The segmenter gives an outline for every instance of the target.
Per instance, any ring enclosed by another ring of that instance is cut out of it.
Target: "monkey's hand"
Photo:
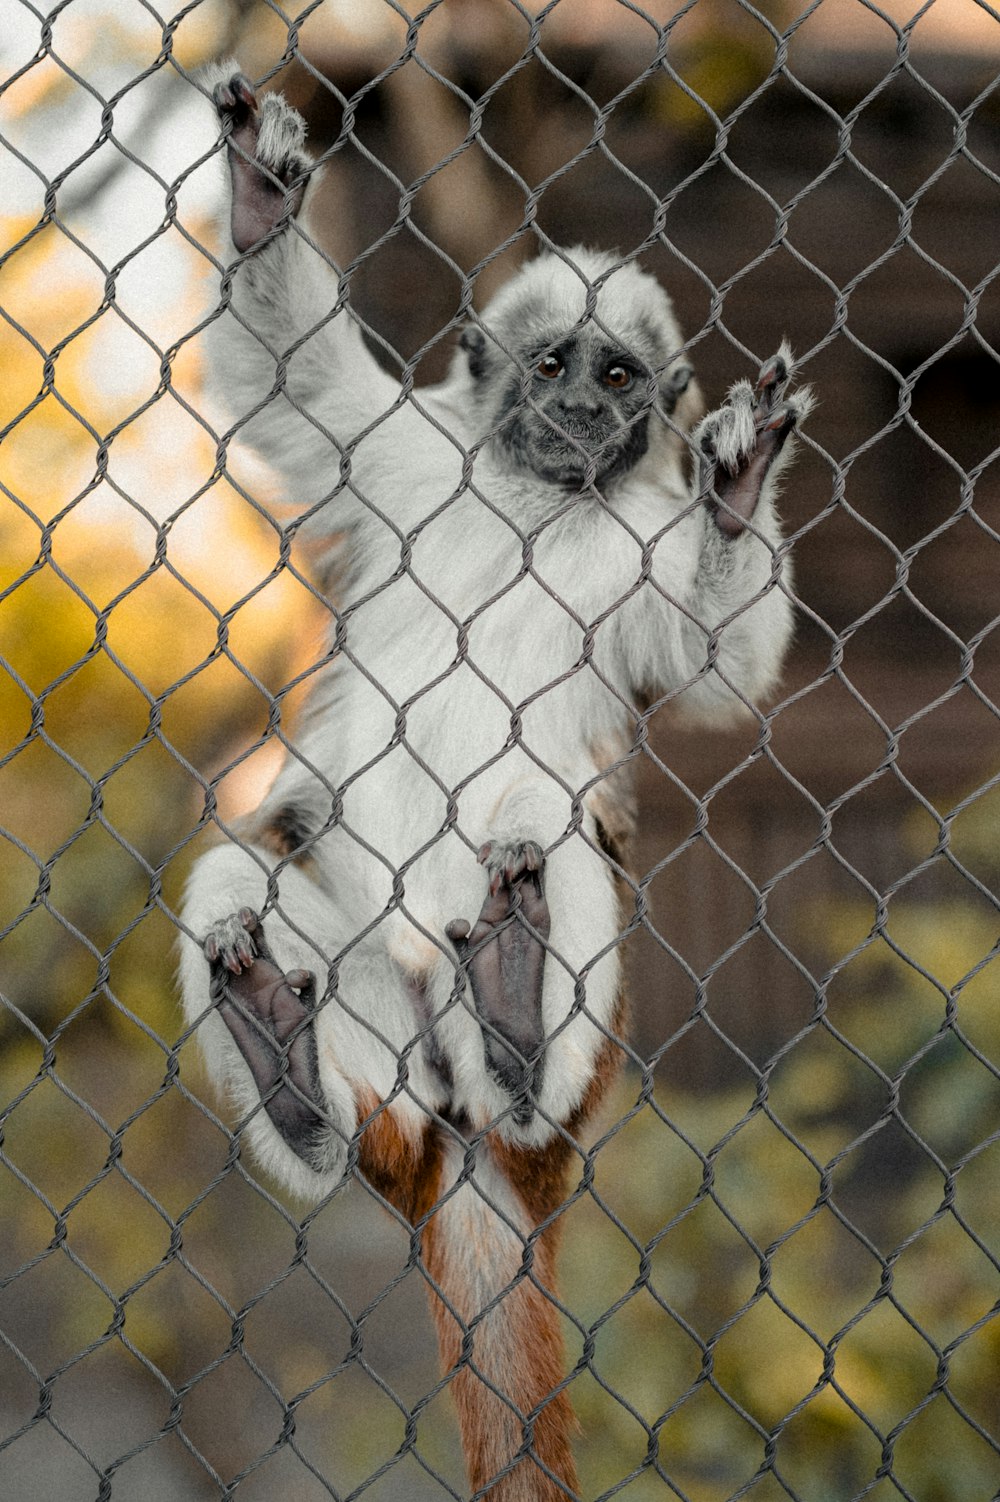
[[[515,1101],[514,1118],[521,1126],[530,1122],[534,1108],[531,1097],[540,1087],[543,1069],[542,980],[550,918],[542,882],[543,852],[536,843],[530,841],[507,845],[486,843],[478,855],[489,874],[489,892],[473,928],[462,918],[449,923],[445,929],[469,975],[477,1014],[483,1026],[487,1069]]]
[[[214,87],[213,96],[227,141],[232,187],[232,239],[241,254],[255,249],[295,217],[300,209],[312,161],[303,150],[306,131],[304,119],[280,94],[270,93],[259,102],[247,77],[239,72]]]
[[[784,343],[778,353],[763,365],[754,388],[747,380],[737,382],[730,391],[725,405],[705,417],[692,435],[700,450],[699,496],[709,508],[721,533],[728,538],[739,537],[754,515],[767,474],[793,429],[811,406],[810,394],[804,390],[785,400],[792,368],[790,347]]]
[[[258,914],[245,908],[215,924],[205,939],[203,948],[211,968],[213,998],[218,996],[217,1009],[248,1066],[261,1095],[268,1116],[291,1149],[311,1167],[318,1167],[318,1147],[327,1129],[327,1107],[319,1076],[315,1026],[315,976],[301,969],[284,974],[273,961]]]

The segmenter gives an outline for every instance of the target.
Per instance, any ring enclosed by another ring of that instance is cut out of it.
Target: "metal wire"
[[[304,1216],[261,1178],[242,1151],[243,1122],[214,1104],[170,988],[181,880],[207,830],[241,841],[226,789],[261,750],[299,756],[289,707],[333,657],[348,659],[391,708],[399,747],[418,699],[397,703],[351,648],[350,620],[366,601],[326,594],[300,555],[297,533],[230,461],[245,419],[220,435],[184,365],[219,304],[163,339],[120,290],[158,248],[182,246],[225,302],[231,283],[195,194],[225,143],[182,134],[204,102],[191,28],[208,14],[199,0],[167,19],[141,0],[115,60],[80,0],[40,11],[14,0],[0,96],[0,150],[18,194],[0,258],[0,327],[14,394],[0,406],[0,536],[11,540],[0,588],[3,840],[11,865],[0,921],[2,1236],[0,1491],[6,1497],[467,1497],[446,1400],[459,1367],[476,1367],[476,1329],[525,1280],[559,1309],[570,1353],[564,1388],[581,1414],[582,1496],[815,1499],[1000,1497],[1000,1239],[994,1169],[1000,1149],[996,673],[993,665],[997,380],[996,142],[1000,15],[976,0],[978,65],[958,74],[929,36],[945,0],[901,21],[867,0],[831,5],[637,7],[626,0],[483,5],[494,41],[480,45],[461,7],[371,8],[372,43],[334,68],[330,5],[224,7],[228,32],[204,56],[241,48],[304,108],[356,242],[340,274],[341,299],[424,416],[420,391],[502,264],[579,239],[619,240],[621,263],[648,258],[671,281],[704,385],[750,370],[779,317],[823,403],[805,433],[775,568],[795,555],[800,639],[781,699],[703,751],[702,734],[653,728],[660,701],[635,714],[633,741],[603,775],[640,768],[640,841],[621,880],[637,1016],[612,1117],[573,1149],[561,1223],[569,1290],[557,1296],[536,1271],[537,1227],[510,1288],[463,1326],[458,1368],[437,1375],[417,1295],[431,1286],[421,1235],[360,1172],[358,1132],[344,1184]],[[176,506],[137,486],[117,456],[166,410],[212,455]],[[207,570],[189,567],[178,538],[224,492],[258,551],[223,605]],[[103,403],[72,363],[108,325],[135,340],[156,373],[143,394]],[[439,833],[398,868],[347,825],[344,794],[314,767],[335,824],[384,865],[398,910],[434,945],[405,901],[409,868],[458,826],[459,793],[423,762],[447,809]],[[505,206],[472,250],[430,197],[466,169]],[[110,262],[97,248],[100,219],[139,188],[157,194],[163,215]],[[130,634],[159,586],[210,641],[170,661],[171,619],[150,626],[159,654],[143,658]],[[285,640],[245,650],[242,631],[284,589],[280,635],[298,644],[293,604],[328,643],[296,657]],[[87,553],[113,551],[91,520],[105,496],[143,528],[117,575]],[[419,577],[413,550],[438,512],[398,540],[399,570],[450,618],[467,672],[469,629],[507,587],[460,622]],[[67,251],[94,295],[53,321],[46,259]],[[417,162],[404,85],[421,89],[442,153]],[[308,933],[328,997],[364,929],[337,955]],[[409,1075],[430,1021],[399,1055],[395,1097],[418,1100]],[[353,488],[354,442],[327,433],[340,466],[329,493]],[[519,1415],[524,1442],[505,1470],[532,1456],[538,1411]],[[565,839],[582,839],[584,790],[561,784],[574,809]],[[460,486],[495,511],[467,451]],[[411,262],[427,307],[391,290]],[[287,858],[268,872],[268,906],[278,913]],[[452,1195],[473,1180],[479,1140],[472,1136]],[[594,671],[594,622],[579,620],[584,669]],[[524,753],[523,704],[507,703],[512,740]],[[524,534],[523,573],[548,589]],[[936,409],[926,394],[939,376],[952,382]],[[277,397],[292,351],[275,351]],[[962,585],[981,564],[985,598]],[[41,380],[28,395],[16,359]],[[461,971],[450,1005],[468,1005]]]

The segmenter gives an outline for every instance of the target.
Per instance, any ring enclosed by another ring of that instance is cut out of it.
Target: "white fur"
[[[295,744],[262,811],[300,802],[322,827],[341,788],[342,816],[314,847],[311,868],[280,868],[277,906],[264,925],[279,965],[317,970],[321,993],[329,967],[342,953],[337,993],[318,1018],[321,1074],[340,1137],[325,1174],[313,1174],[281,1141],[261,1108],[248,1070],[208,1005],[208,965],[196,944],[186,943],[181,972],[187,1016],[200,1024],[213,1073],[229,1082],[261,1159],[293,1188],[318,1197],[336,1182],[354,1126],[354,1083],[391,1093],[405,1052],[408,1082],[392,1107],[413,1123],[444,1102],[420,1049],[405,1051],[420,1026],[403,974],[419,970],[454,1079],[451,1106],[483,1126],[511,1104],[485,1070],[482,1035],[468,996],[456,998],[455,956],[444,926],[457,916],[475,921],[487,886],[475,853],[483,842],[535,840],[546,849],[545,886],[552,919],[542,1010],[550,1039],[538,1112],[527,1129],[505,1121],[502,1132],[539,1144],[580,1104],[620,989],[617,916],[610,865],[596,847],[594,817],[578,805],[606,768],[597,747],[632,743],[632,704],[641,692],[674,693],[695,712],[731,711],[767,693],[776,680],[791,630],[787,563],[775,554],[780,537],[769,476],[750,533],[725,541],[684,476],[682,447],[670,423],[653,414],[648,453],[605,496],[575,499],[530,475],[511,472],[485,436],[462,355],[445,383],[398,404],[399,388],[368,353],[332,267],[309,238],[307,214],[234,272],[231,309],[211,325],[216,375],[242,438],[249,438],[279,471],[308,528],[320,537],[349,532],[350,575],[336,602],[344,617],[344,649],[321,678]],[[501,291],[481,322],[502,348],[527,299],[544,298],[554,338],[584,317],[588,287],[601,281],[595,316],[626,346],[652,328],[673,357],[682,345],[667,295],[649,275],[605,255],[581,250],[539,257]],[[272,857],[227,843],[198,862],[189,886],[183,919],[196,936],[239,906],[264,907]],[[754,440],[745,381],[713,418],[728,461]],[[289,112],[271,109],[266,148],[285,152]],[[282,393],[267,400],[289,348]]]

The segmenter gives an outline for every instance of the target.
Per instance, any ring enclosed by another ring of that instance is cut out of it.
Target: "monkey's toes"
[[[545,856],[541,845],[532,840],[506,843],[488,841],[480,848],[479,859],[489,872],[490,886],[475,924],[461,917],[449,921],[445,930],[470,981],[475,1011],[483,1029],[484,1059],[488,1072],[512,1099],[514,1120],[523,1125],[531,1120],[544,1066],[545,1033],[542,1012],[542,991],[550,918],[542,877]]]

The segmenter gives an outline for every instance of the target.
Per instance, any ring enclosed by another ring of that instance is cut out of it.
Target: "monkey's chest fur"
[[[564,806],[563,828],[579,820],[579,802],[604,805],[604,830],[624,832],[630,804],[602,780],[633,742],[643,663],[660,662],[668,646],[660,630],[664,608],[681,611],[695,574],[691,520],[660,506],[655,519],[624,500],[619,510],[545,486],[543,507],[537,486],[523,497],[507,495],[502,516],[476,495],[462,497],[410,541],[401,570],[399,540],[368,524],[357,538],[356,560],[341,613],[340,647],[313,698],[299,740],[303,765],[317,766],[340,798],[339,816],[397,868],[434,841],[449,822],[475,839],[520,782],[545,783],[551,800]]]

